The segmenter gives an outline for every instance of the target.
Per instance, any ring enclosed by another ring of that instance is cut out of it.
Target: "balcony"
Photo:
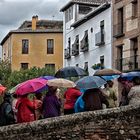
[[[104,37],[104,33],[100,32],[99,32],[95,34],[95,45],[97,46],[101,46],[105,44]]]
[[[65,59],[70,59],[71,58],[70,51],[68,48],[66,49],[65,50],[65,55],[64,53]]]
[[[117,58],[116,63],[115,66],[116,64],[116,69],[120,70],[121,71],[126,71],[139,70],[140,68],[140,56],[136,55],[137,56],[133,56],[125,58],[118,59]]]
[[[124,36],[124,23],[120,23],[120,24],[113,25],[113,37],[118,38]]]

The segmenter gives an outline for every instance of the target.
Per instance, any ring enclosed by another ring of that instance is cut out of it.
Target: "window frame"
[[[21,63],[21,69],[25,70],[29,68],[29,63]],[[27,66],[24,65],[28,64],[27,65]]]
[[[29,40],[27,39],[22,39],[22,54],[29,54]],[[27,48],[26,46],[27,44]]]
[[[47,54],[54,54],[54,39],[47,39]],[[52,41],[52,47],[49,48],[48,42],[51,41]],[[51,51],[50,52],[50,50],[51,50]]]

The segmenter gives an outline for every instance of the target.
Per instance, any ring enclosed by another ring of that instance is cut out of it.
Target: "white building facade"
[[[89,75],[93,75],[97,67],[98,68],[112,68],[112,32],[111,28],[112,24],[111,15],[111,4],[109,3],[98,3],[93,1],[95,0],[90,1],[90,3],[84,3],[83,0],[80,2],[70,2],[61,9],[64,13],[63,31],[64,41],[64,47],[65,51],[64,56],[64,67],[69,66],[78,66],[85,69],[85,70],[89,72]]]

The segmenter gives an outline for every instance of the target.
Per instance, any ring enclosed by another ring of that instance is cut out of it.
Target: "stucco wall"
[[[89,74],[92,75],[95,71],[90,67],[93,65],[97,63],[100,63],[100,56],[104,56],[104,64],[106,68],[111,68],[112,66],[112,59],[111,48],[112,42],[111,37],[112,33],[111,28],[111,7],[104,11],[86,22],[74,29],[75,28],[70,28],[70,25],[75,21],[71,20],[70,22],[65,23],[65,20],[63,23],[64,27],[65,25],[64,32],[64,49],[68,47],[68,38],[71,38],[71,45],[73,44],[77,35],[79,35],[79,45],[80,43],[80,42],[84,36],[85,31],[88,30],[89,47],[89,51],[87,52],[80,52],[79,55],[75,56],[71,56],[71,58],[69,59],[65,59],[64,62],[65,62],[64,65],[67,66],[74,66],[79,63],[79,67],[84,68],[85,62],[88,62]],[[105,41],[105,45],[101,46],[103,47],[95,46],[95,34],[99,32],[100,30],[100,22],[103,21],[104,20]],[[91,28],[93,28],[93,32],[91,32]]]
[[[74,115],[63,116],[55,118],[42,120],[31,123],[20,124],[3,127],[0,128],[0,140],[54,140],[106,140],[136,140],[140,139],[140,105],[136,106],[128,106],[120,108],[111,109],[99,111],[92,112],[78,113]]]
[[[45,67],[45,64],[55,64],[56,71],[57,70],[63,67],[63,33],[48,33],[34,34],[36,33],[31,34],[31,33],[24,34],[20,33],[22,34],[12,34],[10,37],[11,37],[11,41],[9,46],[7,46],[10,40],[10,38],[8,40],[3,46],[4,50],[5,50],[6,56],[4,57],[11,59],[12,63],[11,62],[12,70],[20,70],[21,66],[21,63],[27,63],[29,64],[29,68],[34,67],[34,66],[42,68]],[[54,54],[47,54],[47,39],[54,39]],[[28,39],[29,41],[29,54],[22,54],[22,39]],[[9,55],[7,51],[7,50],[11,49],[10,56],[7,55]]]

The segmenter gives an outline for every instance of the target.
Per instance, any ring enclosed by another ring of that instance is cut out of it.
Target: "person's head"
[[[49,86],[48,89],[48,91],[52,93],[56,93],[57,87],[53,86]]]
[[[108,81],[107,82],[108,86],[111,88],[112,88],[114,83],[112,83],[114,82],[110,80]]]
[[[5,93],[4,96],[4,101],[11,103],[10,102],[12,101],[12,97],[10,93]]]
[[[41,100],[42,98],[42,93],[36,93],[35,95],[36,99]]]
[[[140,77],[134,77],[132,80],[135,86],[136,85],[140,85]]]

